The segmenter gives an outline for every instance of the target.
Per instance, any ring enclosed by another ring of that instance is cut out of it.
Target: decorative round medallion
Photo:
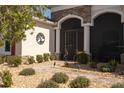
[[[39,45],[42,45],[45,41],[45,37],[43,33],[38,33],[36,37],[36,40]]]

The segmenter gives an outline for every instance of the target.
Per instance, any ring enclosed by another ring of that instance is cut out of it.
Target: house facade
[[[34,29],[32,29],[25,31],[26,38],[20,42],[15,44],[14,46],[10,47],[10,44],[6,42],[5,43],[1,48],[0,46],[0,55],[11,55],[26,56],[32,56],[36,57],[36,55],[41,55],[45,53],[50,53],[52,52],[53,54],[54,50],[54,36],[55,38],[54,33],[54,24],[53,22],[41,20],[37,18],[34,18],[35,22],[36,20],[36,25],[32,28]]]
[[[117,5],[58,5],[54,6],[49,6],[50,9],[51,7],[51,18],[52,22],[50,21],[44,22],[38,19],[37,22],[36,26],[34,26],[34,30],[30,30],[26,31],[26,36],[27,36],[26,40],[23,40],[19,43],[14,46],[16,47],[11,50],[6,51],[7,49],[7,43],[2,47],[0,49],[0,54],[8,55],[15,51],[15,55],[22,55],[20,56],[30,55],[34,56],[38,54],[49,53],[56,53],[58,59],[63,59],[64,55],[64,54],[68,54],[68,59],[73,60],[74,55],[79,51],[83,51],[89,55],[94,59],[97,59],[101,61],[106,61],[113,58],[120,60],[120,58],[123,53],[124,32],[124,10],[123,6]]]
[[[123,43],[124,27],[124,23],[123,25],[124,19],[124,10],[123,6],[115,5],[96,5],[90,6],[92,5],[77,6],[71,5],[73,6],[59,6],[53,7],[51,8],[52,12],[52,18],[56,23],[56,28],[55,26],[56,32],[56,51],[55,51],[59,56],[59,58],[63,59],[63,56],[67,51],[70,58],[71,59],[72,59],[76,52],[79,51],[83,51],[88,54],[94,59],[101,61],[106,61],[113,58],[117,60],[120,60],[121,54],[123,54]]]

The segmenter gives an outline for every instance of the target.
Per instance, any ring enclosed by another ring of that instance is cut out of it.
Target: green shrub
[[[18,67],[21,63],[21,57],[19,56],[8,56],[7,59],[7,63],[11,66]]]
[[[115,71],[117,67],[118,62],[114,60],[109,61],[107,64],[105,64],[100,67],[100,71],[105,72],[115,72]]]
[[[70,84],[69,83],[69,87],[74,88],[85,88],[89,86],[90,80],[89,79],[85,77],[80,76],[76,78],[77,79],[72,80]]]
[[[36,59],[38,63],[42,63],[43,61],[43,56],[42,55],[38,55],[37,54]]]
[[[111,72],[111,67],[110,69],[109,65],[105,64],[101,66],[100,67],[100,71],[105,72]]]
[[[118,63],[116,60],[110,60],[108,64],[110,66],[111,66],[112,71],[115,71],[117,67]]]
[[[0,77],[2,77],[2,72],[0,72]]]
[[[34,57],[33,56],[29,56],[31,57],[28,57],[28,61],[30,65],[31,64],[35,63]]]
[[[3,64],[4,62],[4,57],[2,56],[0,56],[0,64]]]
[[[117,74],[121,75],[124,75],[124,71],[121,71]]]
[[[76,56],[76,61],[82,64],[87,64],[89,60],[88,55],[86,53],[80,52],[82,53],[78,53]]]
[[[42,83],[38,85],[38,88],[59,88],[59,85],[55,82],[51,80],[47,80],[43,82],[40,82]]]
[[[11,71],[4,71],[2,75],[2,81],[5,87],[11,87],[12,83],[13,84],[12,80],[12,76],[10,72]]]
[[[51,53],[50,56],[50,60],[55,60],[56,58],[56,57],[55,53]]]
[[[114,84],[110,87],[113,88],[124,88],[124,83],[117,83],[115,84]]]
[[[25,68],[27,69],[23,69],[19,74],[20,75],[29,76],[30,75],[34,75],[35,74],[35,70],[31,68]]]
[[[49,61],[50,57],[49,53],[44,53],[43,55],[44,61]]]
[[[95,62],[91,61],[90,63],[89,61],[89,66],[92,68],[97,68],[97,62]]]
[[[59,72],[57,73],[55,73],[52,78],[51,80],[52,80],[58,83],[66,83],[67,82],[69,78],[65,73]]]

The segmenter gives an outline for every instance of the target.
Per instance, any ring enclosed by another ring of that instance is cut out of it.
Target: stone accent
[[[60,20],[62,18],[68,15],[69,14],[71,14],[79,16],[83,18],[84,19],[84,23],[89,23],[91,20],[91,6],[89,5],[85,5],[81,6],[68,9],[62,10],[55,12],[52,13],[52,20],[56,21],[56,22]]]

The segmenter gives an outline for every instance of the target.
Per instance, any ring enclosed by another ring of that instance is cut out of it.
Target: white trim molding
[[[85,23],[84,26],[84,52],[89,55],[90,55],[90,25],[92,24],[88,23]]]
[[[70,14],[60,19],[57,23],[57,27],[53,28],[56,29],[56,53],[60,53],[60,36],[61,24],[68,19],[72,18],[76,18],[81,20],[81,26],[85,25],[84,24],[84,21],[82,17],[75,15]]]
[[[57,25],[58,29],[61,29],[61,24],[66,20],[72,18],[76,18],[81,20],[81,26],[83,26],[84,22],[83,18],[77,15],[69,14],[68,15],[64,17],[59,20]]]
[[[52,12],[56,12],[61,10],[68,9],[81,6],[82,5],[59,5],[51,8]]]
[[[110,9],[105,9],[98,11],[93,14],[92,13],[91,20],[91,25],[94,26],[94,19],[100,15],[107,13],[112,13],[119,14],[121,17],[121,21],[123,24],[124,20],[124,15],[122,11],[121,10],[119,11],[120,10]]]

